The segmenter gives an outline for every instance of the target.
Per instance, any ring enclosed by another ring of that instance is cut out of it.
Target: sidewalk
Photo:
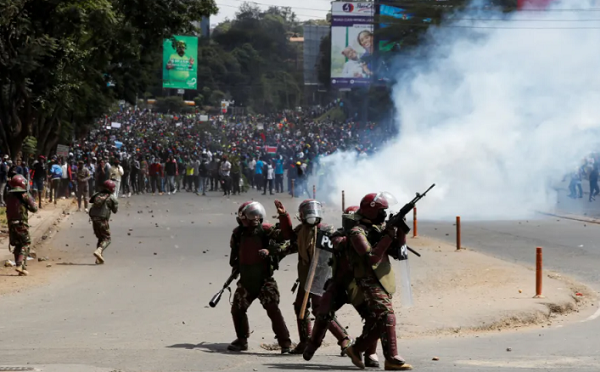
[[[49,239],[51,234],[55,233],[57,229],[50,229],[55,225],[57,225],[76,208],[76,202],[74,198],[70,199],[58,200],[57,205],[45,203],[42,209],[39,209],[37,213],[29,213],[29,219],[31,242],[31,252],[35,253],[37,249],[41,244]],[[8,247],[8,227],[3,221],[0,225],[0,250],[0,262],[3,266],[6,260],[14,260],[13,255],[9,252],[8,248],[2,249],[1,247]]]

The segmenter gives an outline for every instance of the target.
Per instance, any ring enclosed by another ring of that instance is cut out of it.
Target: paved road
[[[240,198],[225,199],[217,196],[202,198],[186,193],[171,196],[123,199],[121,212],[113,217],[112,228],[114,242],[107,252],[107,265],[93,266],[93,235],[87,218],[74,216],[72,227],[62,229],[52,244],[68,251],[71,265],[35,266],[32,270],[59,270],[64,272],[48,285],[5,297],[0,300],[0,336],[0,366],[34,367],[47,372],[94,371],[184,371],[355,370],[347,358],[340,358],[334,345],[324,349],[308,364],[299,357],[283,356],[260,349],[259,344],[274,342],[266,316],[257,302],[249,311],[252,330],[250,352],[239,355],[227,354],[224,350],[234,336],[226,297],[216,309],[207,308],[208,300],[228,275],[228,240]],[[415,341],[399,341],[402,352],[420,371],[489,371],[508,370],[531,371],[562,369],[591,372],[600,370],[599,320],[552,329],[452,338],[433,338]],[[501,257],[532,265],[535,246],[544,246],[547,264],[599,286],[600,280],[594,269],[600,262],[594,235],[600,236],[600,226],[553,219],[540,221],[464,223],[464,243]],[[290,291],[295,263],[285,262],[277,276],[282,294],[282,308],[293,338],[297,338]],[[420,232],[451,240],[452,222],[422,222]],[[265,201],[268,213],[276,214],[270,201]],[[431,360],[434,355],[441,359],[436,362]],[[253,192],[250,197],[261,198]]]

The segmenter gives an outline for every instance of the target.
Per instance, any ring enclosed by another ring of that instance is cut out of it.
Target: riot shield
[[[331,264],[333,257],[333,244],[330,237],[335,231],[334,227],[326,226],[318,229],[317,234],[315,252],[312,258],[308,278],[313,278],[312,281],[306,280],[305,291],[321,297],[325,290],[325,284],[332,276],[332,269]]]

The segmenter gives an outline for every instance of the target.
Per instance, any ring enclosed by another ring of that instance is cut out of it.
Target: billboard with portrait
[[[176,35],[171,38],[163,40],[163,88],[182,89],[189,89],[193,90],[197,89],[197,66],[198,44],[198,38],[194,36],[188,36]]]
[[[337,89],[359,87],[369,86],[372,77],[374,45],[373,29],[374,11],[374,3],[340,2],[332,2],[331,42],[331,86]]]

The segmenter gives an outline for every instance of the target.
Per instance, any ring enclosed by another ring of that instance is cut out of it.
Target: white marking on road
[[[594,320],[600,317],[600,306],[595,313],[586,319],[581,321],[582,323],[585,322],[589,321]]]

